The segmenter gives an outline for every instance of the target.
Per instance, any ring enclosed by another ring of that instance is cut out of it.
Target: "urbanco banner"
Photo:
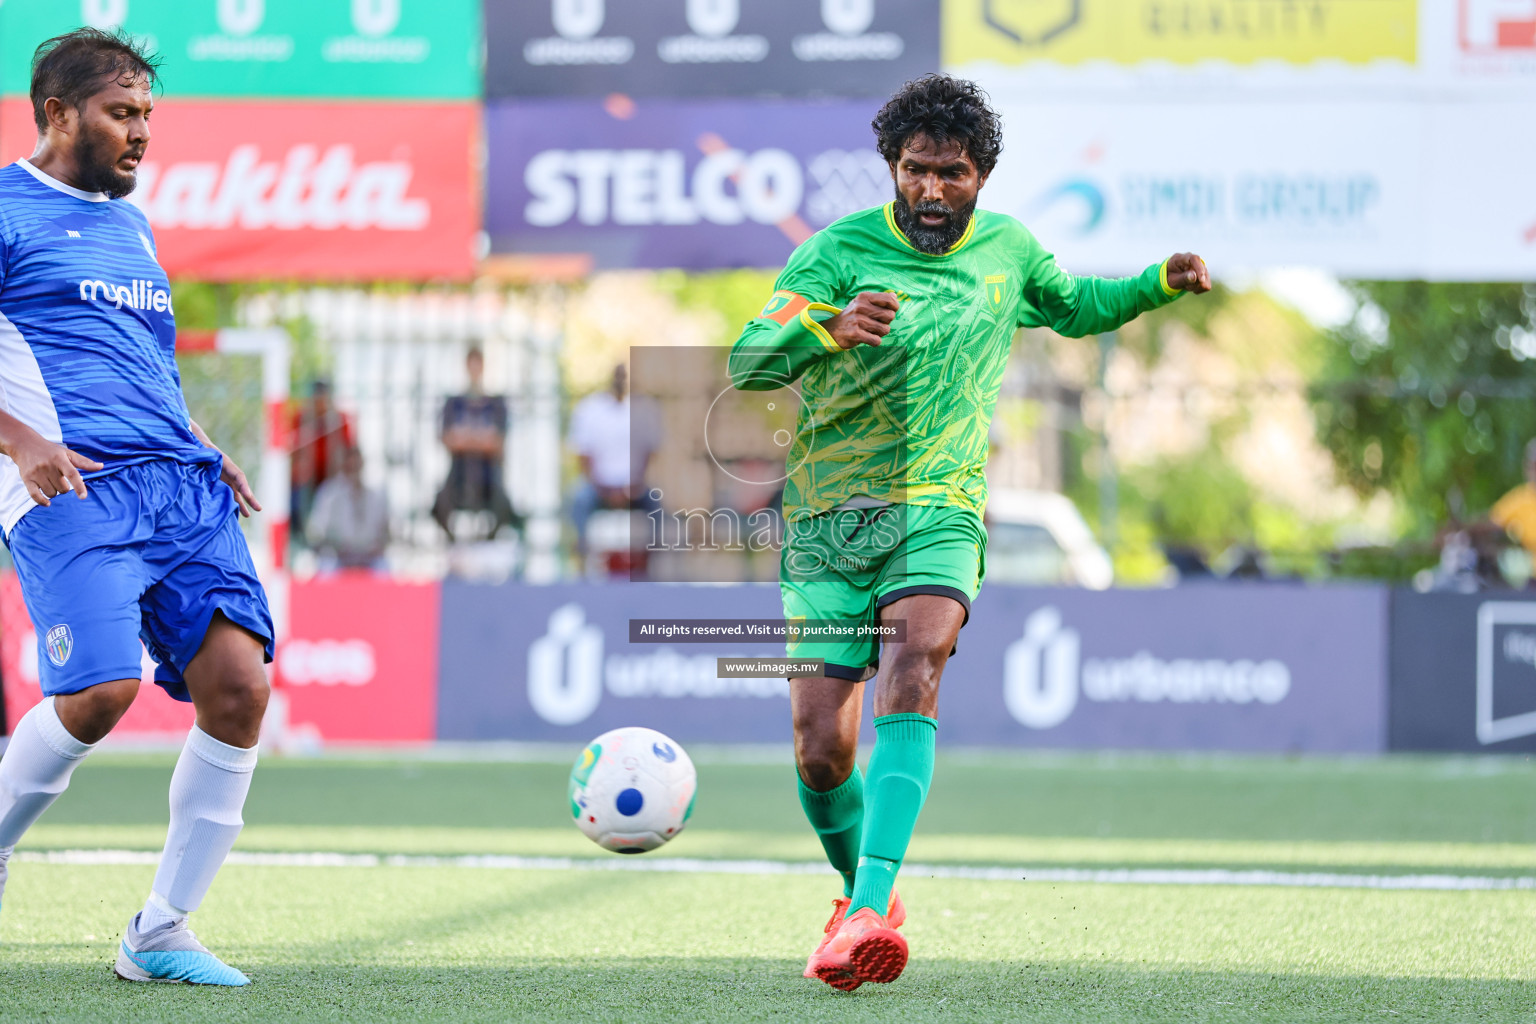
[[[1394,750],[1485,752],[1536,752],[1536,600],[1527,594],[1422,594],[1405,590],[1392,593],[1392,632],[1389,746]]]
[[[478,217],[471,149],[478,130],[478,104],[461,103],[182,102],[164,99],[154,112],[152,138],[130,201],[144,209],[154,230],[158,259],[170,275],[215,280],[266,279],[353,280],[467,278],[473,273]],[[0,165],[31,153],[36,139],[29,101],[0,100]]]
[[[616,96],[607,100],[518,100],[487,104],[488,163],[486,225],[494,251],[524,253],[591,253],[599,267],[693,267],[780,266],[799,242],[840,216],[888,201],[893,189],[887,166],[876,151],[870,126],[878,101],[819,103],[765,100],[635,101]]]
[[[1102,592],[985,587],[946,670],[941,712],[942,733],[971,745],[1255,751],[1376,752],[1385,746],[1387,613],[1384,588],[1256,585],[1193,585],[1164,590]]]
[[[1219,275],[1228,270],[1300,265],[1329,269],[1341,276],[1446,280],[1527,280],[1536,274],[1536,194],[1528,186],[1529,140],[1518,126],[1529,118],[1528,103],[1298,102],[1045,102],[1014,92],[993,97],[1004,119],[1005,152],[981,195],[981,206],[1020,217],[1069,270],[1080,273],[1132,273],[1176,251],[1197,251]]]
[[[658,616],[703,619],[778,619],[782,614],[777,586],[696,587],[643,584],[528,586],[515,584],[486,586],[449,581],[443,583],[438,732],[442,740],[494,740],[569,741],[578,745],[608,729],[639,724],[660,730],[682,742],[787,742],[790,733],[787,679],[717,678],[718,657],[782,657],[783,644],[630,644],[628,619]]]
[[[0,5],[0,93],[27,94],[32,51],[46,39],[82,26],[129,33],[161,57],[160,81],[168,97],[260,97],[474,99],[480,94],[481,29],[479,0],[100,0],[5,0]]]
[[[940,708],[941,744],[960,746],[1287,751],[1380,751],[1385,743],[1386,595],[1379,589],[1246,586],[1098,592],[986,587],[945,671]],[[763,620],[779,616],[779,596],[774,586],[691,587],[648,584],[483,587],[449,582],[444,585],[439,698],[439,738],[451,740],[546,740],[578,743],[611,727],[653,726],[684,742],[787,742],[790,736],[788,685],[784,679],[718,678],[718,657],[783,657],[775,643],[631,643],[630,618]]]
[[[636,0],[485,0],[487,49],[486,94],[490,97],[539,96],[702,96],[786,95],[877,96],[887,94],[907,80],[939,69],[939,9],[937,0]]]

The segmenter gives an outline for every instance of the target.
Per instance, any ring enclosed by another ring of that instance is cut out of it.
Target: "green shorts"
[[[948,506],[891,505],[877,508],[834,510],[786,524],[780,571],[783,609],[786,620],[833,620],[843,623],[878,623],[879,609],[914,593],[951,597],[965,608],[967,618],[985,572],[986,535],[980,517],[970,510]],[[825,659],[825,676],[859,682],[873,675],[879,660],[878,637],[790,641],[785,652],[788,658]]]

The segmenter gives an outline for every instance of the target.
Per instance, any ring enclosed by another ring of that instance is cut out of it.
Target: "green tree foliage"
[[[1322,365],[1310,394],[1319,437],[1331,454],[1340,479],[1363,496],[1386,490],[1410,518],[1410,534],[1425,538],[1447,521],[1477,518],[1521,478],[1522,448],[1536,433],[1536,284],[1434,284],[1422,282],[1354,282],[1349,286],[1362,304],[1353,321],[1326,335]]]

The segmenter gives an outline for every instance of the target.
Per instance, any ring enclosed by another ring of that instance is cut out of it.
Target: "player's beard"
[[[83,124],[75,145],[75,158],[82,191],[103,193],[114,199],[125,197],[134,191],[137,183],[136,172],[121,170],[115,165],[122,155],[121,143],[107,134],[94,132]]]
[[[897,225],[916,249],[929,255],[942,255],[948,252],[964,234],[969,225],[976,206],[975,198],[959,209],[953,209],[939,201],[922,201],[915,208],[910,206],[898,189],[895,198],[894,212]],[[916,218],[920,215],[929,213],[946,214],[949,218],[942,226],[933,228],[925,226]]]

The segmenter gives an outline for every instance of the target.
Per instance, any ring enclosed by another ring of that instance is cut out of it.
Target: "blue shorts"
[[[74,693],[107,681],[141,678],[141,641],[158,664],[154,680],[177,700],[191,701],[182,673],[199,650],[215,612],[264,639],[266,661],[272,661],[274,630],[266,598],[238,523],[234,496],[219,478],[219,462],[188,465],[167,459],[130,465],[87,481],[88,497],[82,501],[69,492],[54,498],[50,506],[31,508],[6,537],[37,638],[40,682],[45,695]]]

